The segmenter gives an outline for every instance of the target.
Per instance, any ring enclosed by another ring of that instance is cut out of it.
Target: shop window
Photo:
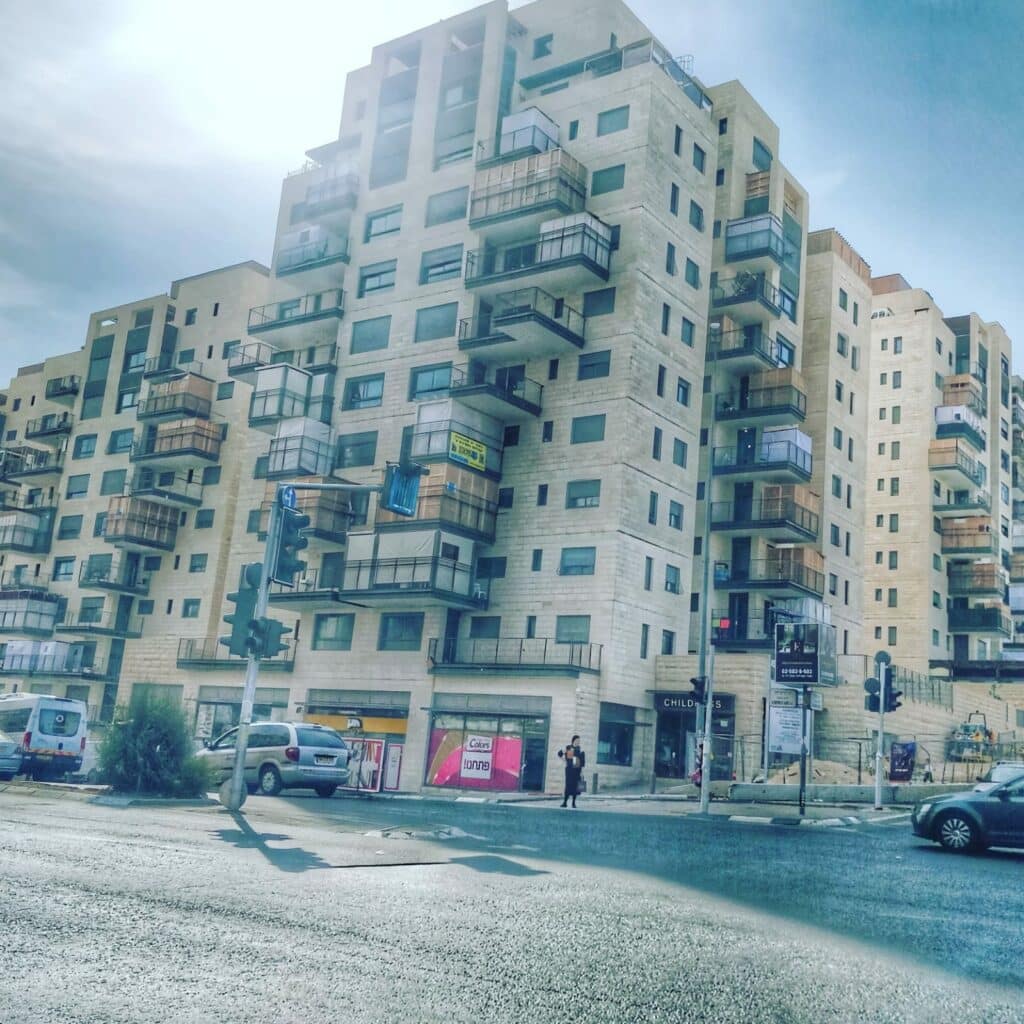
[[[635,707],[601,701],[599,726],[597,763],[624,766],[632,766],[635,728]]]

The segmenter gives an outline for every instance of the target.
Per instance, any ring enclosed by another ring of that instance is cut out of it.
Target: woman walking
[[[558,751],[558,756],[565,760],[565,785],[562,808],[566,808],[570,797],[572,802],[572,807],[576,809],[576,799],[580,790],[581,774],[586,762],[585,753],[579,745],[580,736],[574,735],[570,744]]]

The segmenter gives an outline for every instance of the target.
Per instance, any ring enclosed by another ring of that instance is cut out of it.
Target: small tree
[[[208,763],[194,755],[192,741],[183,709],[173,702],[152,695],[143,689],[136,689],[128,706],[119,708],[101,744],[98,755],[101,777],[117,791],[183,797],[196,796],[206,791],[211,784],[212,774]]]

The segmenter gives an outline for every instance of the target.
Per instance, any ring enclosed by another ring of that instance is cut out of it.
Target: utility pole
[[[882,809],[882,783],[884,748],[884,718],[888,700],[888,693],[891,687],[891,659],[888,653],[883,650],[875,654],[875,661],[877,668],[877,677],[880,684],[878,730],[875,764],[875,780],[874,809],[878,810]]]

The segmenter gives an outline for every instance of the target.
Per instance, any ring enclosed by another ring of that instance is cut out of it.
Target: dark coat
[[[571,757],[566,758],[566,747],[558,751],[558,757],[565,759],[565,775],[567,792],[573,790],[578,783],[586,762],[585,752],[579,747],[572,747]]]

